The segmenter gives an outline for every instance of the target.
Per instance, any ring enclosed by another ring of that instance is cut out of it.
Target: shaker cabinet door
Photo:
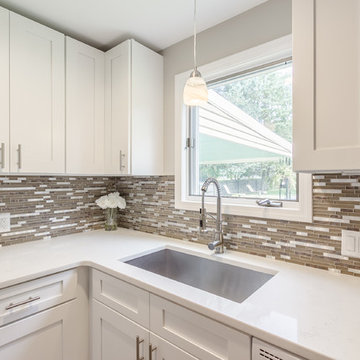
[[[345,1],[331,0],[293,0],[293,48],[294,88],[293,101],[294,111],[293,116],[294,170],[311,172],[320,171],[359,170],[360,166],[360,51],[360,34],[358,30],[360,26],[360,0],[349,0]]]
[[[92,47],[68,37],[66,39],[66,159],[67,173],[78,174],[104,174],[104,64],[104,53]]]
[[[76,326],[73,322],[73,311],[77,311],[72,302],[70,302],[15,322],[0,328],[0,359],[5,360],[78,360],[77,343],[77,334],[73,332]]]
[[[65,169],[65,79],[64,50],[64,35],[47,27],[14,13],[10,13],[10,141],[11,145],[10,162],[10,172],[43,173],[64,173]]]
[[[95,300],[92,300],[92,360],[128,360],[141,359],[148,360],[149,336],[149,332],[145,329],[111,309]]]
[[[131,126],[131,96],[130,92],[131,86],[131,41],[128,40],[108,51],[105,55],[105,81],[106,87],[105,94],[105,134],[106,138],[105,151],[105,172],[108,174],[130,174],[131,170],[130,160]]]
[[[9,70],[9,23],[10,11],[0,7],[0,174],[5,173],[9,171]]]

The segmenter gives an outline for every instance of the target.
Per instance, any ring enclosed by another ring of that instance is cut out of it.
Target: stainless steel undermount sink
[[[239,303],[243,301],[273,277],[274,275],[244,268],[213,260],[169,249],[164,249],[159,251],[126,261],[126,263],[152,272],[180,282],[208,292]]]

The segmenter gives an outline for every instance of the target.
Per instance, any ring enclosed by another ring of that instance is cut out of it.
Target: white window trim
[[[253,217],[308,222],[312,222],[312,174],[299,173],[299,202],[283,201],[283,207],[279,208],[265,207],[258,206],[253,199],[237,198],[222,198],[222,211],[226,214]],[[199,211],[201,199],[196,196],[189,196],[188,155],[188,150],[185,144],[188,130],[186,107],[183,103],[183,88],[191,70],[175,75],[175,207],[179,209]],[[247,69],[268,64],[278,60],[292,57],[292,37],[288,35],[211,63],[198,68],[207,82],[209,81],[243,71]],[[216,212],[216,198],[206,197],[207,211]]]

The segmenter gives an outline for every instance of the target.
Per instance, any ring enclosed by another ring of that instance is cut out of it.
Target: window
[[[311,221],[312,207],[311,174],[297,174],[292,171],[292,82],[291,37],[282,38],[207,65],[200,69],[207,81],[209,90],[209,103],[202,107],[185,107],[182,103],[182,89],[189,73],[176,75],[175,84],[176,108],[176,152],[175,205],[179,209],[197,210],[200,202],[201,186],[207,177],[215,177],[220,183],[223,200],[223,211],[230,214],[290,220]],[[256,201],[264,198],[282,202],[280,208],[265,208],[258,205]],[[206,200],[210,212],[216,199],[210,196]],[[216,189],[209,188],[208,196]]]
[[[225,79],[212,81],[208,84],[209,90],[209,101],[207,105],[199,108],[193,108],[189,113],[189,122],[190,136],[188,140],[190,158],[188,163],[190,179],[189,195],[200,195],[203,182],[209,177],[215,177],[219,181],[223,197],[244,198],[266,198],[280,200],[297,201],[298,185],[297,175],[292,170],[292,64],[289,59],[275,64],[266,65],[259,69],[250,69],[243,73],[230,76]]]

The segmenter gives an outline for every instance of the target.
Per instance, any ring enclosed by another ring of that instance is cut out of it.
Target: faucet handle
[[[207,231],[206,226],[206,209],[204,208],[200,208],[200,218],[199,222],[200,232],[205,232]]]

